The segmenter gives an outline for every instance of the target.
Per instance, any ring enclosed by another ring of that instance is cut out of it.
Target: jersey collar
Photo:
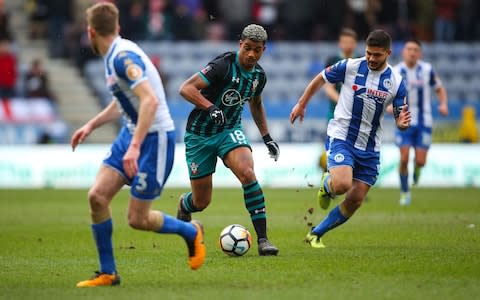
[[[108,58],[109,57],[111,56],[113,52],[116,47],[117,43],[121,40],[121,37],[119,36],[117,36],[112,42],[107,52],[104,57]]]

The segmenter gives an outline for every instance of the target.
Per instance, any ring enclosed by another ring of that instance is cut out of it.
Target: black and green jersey
[[[238,62],[238,54],[235,52],[227,52],[217,57],[213,60],[202,70],[198,74],[207,82],[209,86],[201,91],[202,95],[224,112],[227,121],[223,127],[218,126],[211,120],[208,111],[197,108],[193,109],[189,116],[186,131],[195,134],[205,136],[211,136],[222,131],[224,127],[230,129],[241,124],[241,117],[244,103],[255,97],[260,95],[266,83],[266,76],[262,67],[258,64],[250,71],[243,69]]]

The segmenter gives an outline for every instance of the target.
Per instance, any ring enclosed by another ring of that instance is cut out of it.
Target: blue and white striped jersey
[[[359,150],[380,152],[381,140],[383,133],[381,124],[384,116],[385,108],[393,102],[394,109],[400,107],[406,103],[407,90],[400,74],[389,65],[381,71],[369,70],[366,57],[353,59],[346,59],[326,68],[321,74],[326,81],[332,83],[343,82],[338,101],[334,113],[334,118],[329,121],[327,132],[329,137],[346,141]]]
[[[137,123],[139,106],[139,100],[132,91],[140,83],[148,79],[152,87],[159,102],[155,118],[149,132],[160,130],[170,131],[174,129],[174,124],[169,111],[162,82],[157,70],[149,58],[139,46],[131,41],[117,37],[113,42],[104,58],[105,64],[105,73],[107,85],[114,98],[118,105],[123,116],[126,121],[126,125],[129,131],[133,134]]]
[[[406,83],[408,94],[409,111],[411,111],[412,120],[411,123],[412,126],[422,126],[432,128],[431,100],[433,95],[432,91],[442,86],[442,83],[437,77],[433,69],[431,64],[421,60],[419,60],[413,68],[409,68],[403,61],[394,67],[402,76]]]

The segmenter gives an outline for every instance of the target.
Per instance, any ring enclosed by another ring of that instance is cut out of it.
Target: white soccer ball
[[[223,229],[220,235],[219,242],[222,251],[228,255],[233,256],[241,256],[247,253],[251,246],[252,241],[252,237],[250,233],[244,226],[237,224],[229,225]]]

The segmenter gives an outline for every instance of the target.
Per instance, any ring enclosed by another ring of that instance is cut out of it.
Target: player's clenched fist
[[[399,113],[398,112],[398,116],[396,119],[396,123],[397,127],[401,130],[403,130],[407,129],[410,125],[411,119],[411,114],[409,110],[408,112],[408,105],[406,104],[404,105],[403,105]]]
[[[226,120],[225,116],[222,110],[217,107],[218,106],[213,105],[209,107],[208,110],[210,117],[216,125],[222,126],[225,124]]]
[[[92,131],[93,130],[91,126],[88,123],[76,130],[74,134],[72,135],[70,143],[72,148],[72,151],[74,151],[78,144],[82,143],[88,136]]]

